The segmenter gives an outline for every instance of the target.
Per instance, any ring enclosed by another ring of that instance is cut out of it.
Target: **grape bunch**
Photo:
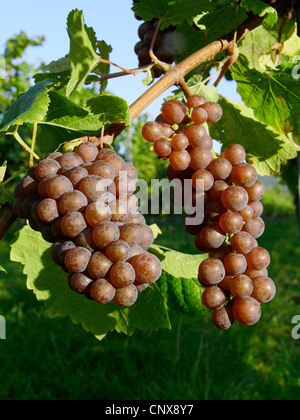
[[[270,255],[266,249],[259,247],[257,239],[261,237],[265,230],[265,224],[262,218],[264,208],[261,200],[264,195],[264,186],[258,179],[258,175],[254,167],[246,161],[246,151],[240,144],[229,145],[224,152],[217,156],[213,153],[213,142],[203,124],[216,124],[222,117],[222,108],[219,104],[206,101],[202,95],[192,95],[185,104],[177,100],[169,100],[162,106],[162,112],[156,120],[145,124],[142,131],[144,139],[153,144],[154,151],[160,159],[170,159],[167,175],[170,180],[190,181],[192,192],[192,200],[189,194],[185,194],[186,184],[180,186],[182,194],[179,201],[183,208],[187,202],[193,209],[200,203],[203,208],[195,210],[201,213],[203,222],[195,224],[186,223],[186,232],[195,237],[195,248],[201,252],[209,254],[209,258],[202,262],[199,268],[199,282],[205,289],[202,298],[204,306],[212,311],[212,322],[218,329],[228,330],[235,320],[244,325],[255,325],[261,319],[261,304],[272,301],[276,293],[276,287],[273,281],[268,275],[268,268],[271,261]],[[187,218],[196,216],[195,212]],[[197,202],[197,197],[203,199]]]
[[[148,22],[144,22],[139,26],[138,33],[140,40],[135,46],[134,51],[138,58],[139,63],[139,67],[147,66],[151,64],[152,60],[149,53],[153,38],[154,38],[156,29],[159,22],[158,18]],[[173,26],[164,31],[159,30],[156,38],[153,50],[154,54],[158,60],[162,62],[167,64],[171,64],[174,62],[176,55],[173,44],[172,35],[175,29]],[[158,66],[154,69],[155,77],[159,77],[164,73]]]
[[[158,258],[148,252],[154,240],[152,229],[146,224],[144,216],[137,211],[138,203],[134,194],[138,175],[133,164],[126,162],[113,150],[105,148],[99,150],[93,143],[87,142],[79,145],[74,152],[63,153],[53,152],[29,170],[15,189],[14,212],[17,217],[27,219],[32,229],[41,233],[46,241],[53,244],[51,248],[51,259],[68,274],[68,284],[73,291],[101,304],[106,304],[113,301],[120,307],[130,307],[138,300],[138,295],[159,279],[163,269]]]

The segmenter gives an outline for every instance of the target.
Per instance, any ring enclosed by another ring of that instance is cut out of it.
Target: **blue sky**
[[[135,68],[137,64],[137,58],[133,50],[135,43],[139,41],[137,33],[140,22],[136,20],[131,10],[132,0],[54,0],[46,3],[34,0],[15,0],[11,2],[6,1],[1,7],[0,56],[6,40],[22,30],[30,37],[44,35],[46,40],[42,47],[29,48],[26,58],[31,64],[36,64],[43,60],[47,63],[60,58],[69,52],[69,40],[66,28],[66,22],[69,12],[76,8],[84,12],[86,24],[94,28],[99,39],[104,40],[114,48],[111,56],[111,60],[125,68]],[[147,88],[142,85],[143,76],[128,76],[109,81],[108,89],[114,94],[123,97],[130,104],[136,100]],[[234,83],[229,83],[225,81],[220,84],[218,89],[221,94],[233,100],[239,100]],[[154,118],[159,113],[163,98],[161,96],[145,111]],[[167,92],[171,93],[173,89]]]

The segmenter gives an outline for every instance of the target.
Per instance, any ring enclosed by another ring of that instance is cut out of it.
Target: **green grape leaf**
[[[207,12],[214,9],[216,6],[208,0],[179,0],[175,1],[165,0],[141,0],[137,3],[133,5],[133,10],[135,13],[146,21],[150,21],[155,18],[161,20],[161,29],[164,30],[171,26],[181,24],[192,19],[200,13]]]
[[[50,101],[48,93],[50,89],[55,81],[52,79],[47,79],[36,84],[14,102],[8,110],[4,117],[3,127],[0,128],[0,133],[6,133],[11,127],[25,124],[26,123],[31,123],[43,121],[47,112],[49,103]]]
[[[207,311],[202,302],[202,296],[204,289],[200,285],[197,279],[188,279],[175,277],[164,271],[162,276],[158,284],[160,289],[166,300],[168,307],[173,309],[178,312],[185,315],[194,316],[201,315]]]
[[[218,124],[214,124],[210,125],[210,133],[213,138],[219,141],[223,144],[223,151],[228,145],[238,143],[243,145],[247,152],[247,160],[253,164],[259,174],[263,176],[268,175],[278,175],[281,165],[287,162],[287,160],[295,158],[297,154],[296,148],[289,139],[284,135],[279,135],[274,129],[263,124],[256,118],[252,109],[242,104],[230,101],[229,99],[223,98],[221,104],[223,111],[223,117]]]
[[[127,126],[131,125],[131,120],[130,116],[129,107],[126,101],[119,97],[107,94],[92,98],[87,101],[87,108],[92,116],[98,116],[99,120],[108,123],[119,123],[124,122]]]
[[[274,63],[275,53],[273,50],[273,46],[278,42],[278,34],[283,20],[279,20],[273,28],[266,27],[266,25],[261,25],[246,35],[244,39],[239,44],[239,48],[240,54],[249,58],[249,66],[258,70],[261,71],[261,60],[266,57],[270,57]],[[279,64],[286,61],[300,50],[300,40],[296,35],[296,24],[292,21],[287,21],[282,34],[282,48],[280,49]]]
[[[84,20],[83,12],[76,9],[69,14],[67,22],[67,28],[70,39],[70,54],[69,54],[71,69],[71,77],[67,87],[67,96],[70,96],[73,92],[82,88],[88,75],[96,68],[99,63],[99,57],[95,52],[97,45],[96,35],[92,28],[89,28],[85,25]]]
[[[111,331],[131,335],[137,330],[145,331],[149,329],[156,330],[163,328],[171,329],[167,307],[162,295],[156,285],[152,285],[144,292],[140,294],[137,303],[130,308],[121,308],[112,303],[105,305],[100,305],[72,292],[67,283],[67,274],[52,262],[49,255],[49,244],[43,240],[41,235],[26,226],[19,233],[11,249],[11,260],[20,263],[24,266],[24,273],[27,277],[27,287],[34,292],[38,301],[44,302],[48,313],[51,318],[69,316],[74,324],[81,324],[86,331],[91,333],[100,341]]]
[[[300,145],[300,120],[299,116],[300,102],[300,83],[293,78],[293,70],[295,66],[292,62],[287,63],[283,63],[275,70],[271,70],[263,72],[250,68],[248,58],[242,55],[231,68],[232,75],[237,83],[237,90],[245,104],[254,110],[255,117],[264,124],[272,127],[278,133],[282,135],[288,136],[292,133],[292,138],[295,144]]]
[[[56,92],[50,92],[49,95],[51,100],[47,114],[43,123],[54,125],[64,128],[68,130],[72,130],[80,132],[93,133],[99,133],[102,126],[102,124],[96,116],[89,114],[88,110],[83,108],[64,96]]]
[[[276,23],[278,19],[278,15],[276,10],[271,6],[265,3],[260,0],[242,0],[241,5],[242,7],[246,9],[247,12],[253,12],[253,14],[263,17],[266,16],[265,22],[271,27],[273,27]]]
[[[185,279],[198,278],[199,265],[206,259],[208,258],[207,254],[191,255],[172,250],[166,250],[158,245],[153,245],[151,248],[151,252],[155,253],[162,261],[162,266],[163,270],[169,274],[174,277],[185,278]]]

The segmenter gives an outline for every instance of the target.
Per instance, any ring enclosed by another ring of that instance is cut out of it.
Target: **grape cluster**
[[[139,26],[138,33],[140,40],[135,46],[134,51],[138,58],[139,63],[139,67],[143,67],[151,64],[152,60],[149,53],[150,49],[155,33],[159,20],[155,19],[150,22],[144,22]],[[176,54],[173,47],[172,34],[176,28],[171,27],[164,31],[159,30],[156,38],[153,50],[154,54],[158,60],[164,63],[171,64],[175,61]],[[161,69],[158,68],[154,69],[156,78],[157,77],[161,76],[163,73]]]
[[[192,200],[188,196],[188,204],[195,206],[200,195],[205,206],[202,210],[203,222],[196,225],[186,224],[186,232],[195,237],[195,248],[201,252],[208,253],[209,257],[199,266],[199,283],[206,288],[202,296],[203,305],[212,311],[212,321],[217,328],[225,330],[230,328],[235,320],[244,325],[253,325],[261,319],[261,304],[269,302],[276,296],[276,286],[268,276],[268,267],[271,261],[268,251],[260,247],[257,241],[264,233],[265,224],[262,218],[263,208],[261,201],[264,194],[264,186],[258,179],[258,175],[254,167],[246,162],[246,151],[240,144],[233,144],[217,157],[213,153],[213,142],[203,123],[215,124],[222,118],[222,108],[219,104],[207,101],[201,95],[192,95],[185,104],[177,100],[170,100],[163,105],[162,112],[156,120],[145,124],[142,131],[144,139],[153,144],[154,152],[162,159],[169,159],[170,164],[166,174],[170,180],[178,179],[192,183]],[[183,207],[187,197],[180,200]]]
[[[46,241],[53,244],[51,248],[51,259],[68,274],[68,284],[73,291],[101,304],[105,304],[114,301],[117,306],[130,307],[138,300],[138,295],[159,279],[163,269],[158,258],[148,252],[154,240],[153,233],[142,214],[137,211],[138,203],[134,194],[138,175],[135,167],[130,163],[126,162],[113,150],[104,148],[100,150],[91,142],[80,144],[75,151],[63,154],[58,152],[52,153],[29,170],[15,189],[14,212],[17,217],[27,219],[32,229],[40,232]]]

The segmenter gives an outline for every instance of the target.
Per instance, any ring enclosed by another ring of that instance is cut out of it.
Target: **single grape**
[[[142,132],[143,138],[147,141],[151,143],[153,143],[161,139],[163,135],[163,131],[161,125],[157,122],[147,122],[143,127]]]
[[[46,187],[46,192],[48,197],[53,199],[56,200],[60,199],[64,194],[68,192],[73,191],[73,186],[71,182],[67,177],[60,175],[56,175],[48,180]]]
[[[246,158],[246,152],[242,145],[236,144],[232,144],[225,149],[224,156],[231,164],[235,166],[244,162]]]
[[[259,303],[254,298],[248,297],[250,298],[242,299],[240,298],[236,299],[233,305],[233,314],[236,320],[242,325],[251,326],[258,323],[261,317],[261,307]]]
[[[178,151],[185,150],[189,145],[189,141],[187,137],[183,134],[176,134],[172,139],[172,146],[174,150]]]
[[[246,190],[243,188],[239,186],[230,186],[222,192],[221,199],[221,201],[223,205],[227,210],[236,211],[241,211],[247,206],[249,198]]]
[[[204,227],[200,234],[201,241],[204,246],[208,249],[216,249],[221,247],[224,243],[226,239],[226,234],[217,223],[210,223],[208,226]]]
[[[84,248],[78,247],[71,249],[66,253],[64,260],[65,265],[68,270],[73,273],[83,273],[86,269],[89,263],[89,262],[91,255],[90,251]]]
[[[265,249],[260,247],[255,247],[251,252],[247,254],[246,259],[247,257],[248,267],[249,268],[257,270],[261,270],[266,268],[270,265],[271,259],[269,252]]]
[[[142,228],[136,224],[132,223],[125,223],[124,226],[120,227],[120,239],[127,242],[128,243],[130,247],[132,247],[136,245],[140,245],[142,242],[144,237]],[[152,235],[150,235],[151,239],[152,241]]]
[[[134,283],[135,281],[136,276],[135,271],[131,264],[127,262],[117,262],[117,263],[113,265],[110,271],[110,280],[113,285],[117,288],[122,288],[130,285]]]
[[[201,109],[202,108],[206,111],[208,115],[207,122],[210,123],[216,123],[220,121],[223,115],[223,111],[221,106],[217,103],[213,102],[206,102],[205,104],[201,105]]]
[[[182,171],[186,170],[189,166],[191,162],[191,158],[190,155],[187,150],[185,150],[177,151],[175,150],[170,153],[169,157],[170,165],[177,171]]]
[[[187,101],[186,106],[190,109],[194,108],[193,109],[197,108],[206,103],[206,98],[200,95],[194,94],[196,95],[192,95]]]
[[[196,124],[200,125],[206,123],[208,119],[208,114],[206,110],[202,108],[197,108],[193,110],[191,117],[192,121]]]
[[[108,275],[109,271],[113,265],[113,262],[102,252],[99,251],[95,252],[91,255],[87,269],[90,276],[94,279],[104,278]]]
[[[190,162],[191,167],[193,170],[206,169],[212,161],[213,160],[213,156],[210,150],[202,148],[203,147],[197,147],[191,151],[190,154],[191,164]]]
[[[124,241],[120,239],[120,240],[114,242],[108,245],[105,252],[106,252],[107,257],[112,261],[116,263],[125,261],[128,259],[130,251],[130,246]]]
[[[210,310],[215,310],[219,309],[224,306],[224,305],[226,301],[226,296],[222,289],[218,287],[214,286],[210,286],[203,292],[202,297],[202,302],[205,307]]]
[[[247,232],[252,235],[255,239],[257,239],[262,236],[265,230],[265,224],[263,220],[264,219],[258,218],[254,218],[256,219],[252,219],[244,225],[243,230]]]
[[[82,294],[86,294],[89,292],[91,285],[93,282],[93,280],[82,273],[77,273],[70,275],[68,278],[68,282],[69,286],[75,293]]]
[[[103,279],[98,279],[92,283],[90,290],[90,294],[92,299],[96,302],[100,304],[107,304],[113,301],[114,298],[116,294],[116,290],[107,280]]]
[[[208,258],[201,263],[199,269],[199,281],[201,281],[211,286],[217,285],[218,284],[224,279],[226,274],[225,269],[223,264],[220,260],[213,258]]]
[[[232,307],[228,305],[218,310],[213,311],[212,316],[212,321],[216,328],[220,329],[221,330],[229,330],[232,326],[235,320],[235,319],[232,313]]]
[[[256,181],[255,184],[250,187],[246,188],[246,190],[249,196],[249,201],[252,202],[256,202],[260,201],[263,197],[265,192],[265,188],[261,181]]]
[[[103,161],[100,160],[95,162],[89,167],[88,171],[90,175],[97,175],[101,177],[102,178],[107,179],[114,180],[115,176],[115,169],[110,163]]]
[[[49,198],[41,201],[38,205],[37,209],[38,215],[41,221],[45,223],[51,223],[59,217],[59,212],[57,202],[54,200]]]
[[[103,181],[101,177],[97,175],[90,175],[82,179],[79,185],[79,190],[85,195],[88,200],[89,204],[90,203],[97,201],[102,195],[106,190],[107,184]]]
[[[84,162],[86,162],[95,161],[99,151],[98,150],[98,149],[94,144],[90,142],[86,142],[81,144],[76,148],[75,153],[82,158]]]
[[[70,166],[75,167],[82,165],[84,162],[84,161],[80,156],[73,152],[69,152],[64,154],[63,155],[56,158],[56,160],[60,165],[62,167]]]
[[[34,171],[34,173],[32,174],[28,174],[23,177],[21,181],[20,188],[21,195],[25,197],[31,196],[37,194],[38,190],[39,183]]]
[[[254,217],[254,212],[252,208],[252,207],[249,206],[251,205],[247,205],[244,209],[239,212],[244,222],[246,222],[246,223]]]
[[[110,221],[111,219],[111,213],[112,215],[111,209],[108,205],[99,200],[97,201],[89,204],[86,209],[85,212],[85,217],[87,222],[91,227],[95,227],[100,223],[106,221]]]
[[[268,277],[268,271],[267,269],[255,270],[250,268],[249,267],[245,273],[245,274],[253,280],[257,277]]]
[[[139,226],[142,232],[142,241],[138,244],[146,251],[151,247],[154,241],[154,235],[152,229],[148,226],[144,224],[140,224],[137,226]]]
[[[136,287],[132,284],[131,285],[121,288],[117,289],[116,292],[114,299],[115,304],[121,307],[129,307],[133,305],[134,305],[137,300],[138,296],[138,292]]]
[[[154,145],[153,149],[155,153],[158,157],[167,157],[171,154],[172,150],[172,146],[170,142],[168,140],[164,139],[160,139],[154,143]]]
[[[199,147],[201,146],[202,148],[202,145],[208,135],[206,129],[201,125],[192,124],[185,129],[184,135],[188,138],[190,146],[193,148]]]
[[[56,160],[50,159],[46,159],[39,162],[35,169],[35,174],[37,178],[40,182],[43,178],[49,175],[56,175],[61,166]]]
[[[72,168],[69,170],[67,172],[65,176],[70,180],[72,184],[75,189],[79,189],[80,182],[89,175],[89,173],[87,169],[81,166],[73,168]]]
[[[247,269],[247,261],[244,255],[231,252],[225,257],[224,261],[224,265],[226,272],[227,273],[231,275],[236,275],[245,273]]]
[[[193,188],[197,190],[198,191],[209,191],[212,187],[214,184],[214,178],[212,174],[208,171],[203,169],[199,169],[193,174],[192,178],[192,182]]]
[[[61,228],[63,233],[67,238],[72,239],[76,238],[77,236],[87,228],[87,224],[85,219],[81,212],[72,212],[67,214],[63,217],[63,218],[61,222]]]
[[[120,239],[120,232],[118,227],[115,223],[108,221],[104,221],[106,222],[102,222],[95,227],[93,231],[93,240],[96,245],[99,249],[105,250],[107,246],[111,243],[116,241]]]
[[[230,175],[232,170],[232,166],[230,162],[226,159],[222,157],[219,157],[211,162],[208,168],[208,169],[212,174],[214,176],[215,180],[226,180]]]
[[[276,288],[274,281],[268,277],[256,277],[253,281],[253,285],[254,289],[252,294],[251,296],[260,303],[268,303],[272,301],[275,297],[277,291]]]
[[[72,212],[84,212],[88,204],[88,202],[85,195],[81,192],[76,190],[65,193],[61,198],[60,197],[58,204],[59,210],[61,214],[65,215]]]
[[[162,272],[162,266],[160,260],[155,256],[147,252],[143,252],[145,253],[139,255],[132,258],[131,263],[135,271],[136,275],[136,281],[141,284],[150,283],[156,282],[161,276]]]
[[[248,188],[252,186],[256,183],[257,179],[257,173],[255,169],[252,165],[246,163],[242,163],[237,165],[233,168],[233,169],[231,173],[231,179],[234,184],[241,187]]]
[[[187,114],[188,114],[187,107],[181,102],[177,100],[170,100],[165,103],[162,108],[162,115],[165,121],[171,125],[176,124],[181,124],[184,120]]]
[[[242,217],[236,212],[229,211],[224,213],[221,217],[219,222],[221,229],[225,232],[229,234],[235,234],[241,231],[243,227],[244,223]]]
[[[264,207],[262,203],[260,201],[256,201],[256,202],[249,203],[249,207],[253,210],[253,217],[251,218],[257,218],[261,217],[264,211]],[[248,219],[247,221],[249,221]]]
[[[255,241],[254,238],[248,233],[243,231],[235,234],[233,236],[231,240],[231,248],[239,254],[248,254],[254,249],[255,245]]]
[[[251,296],[253,292],[253,284],[251,279],[245,275],[243,274],[239,274],[231,279],[230,284],[230,291],[232,295],[238,298],[247,298]]]

